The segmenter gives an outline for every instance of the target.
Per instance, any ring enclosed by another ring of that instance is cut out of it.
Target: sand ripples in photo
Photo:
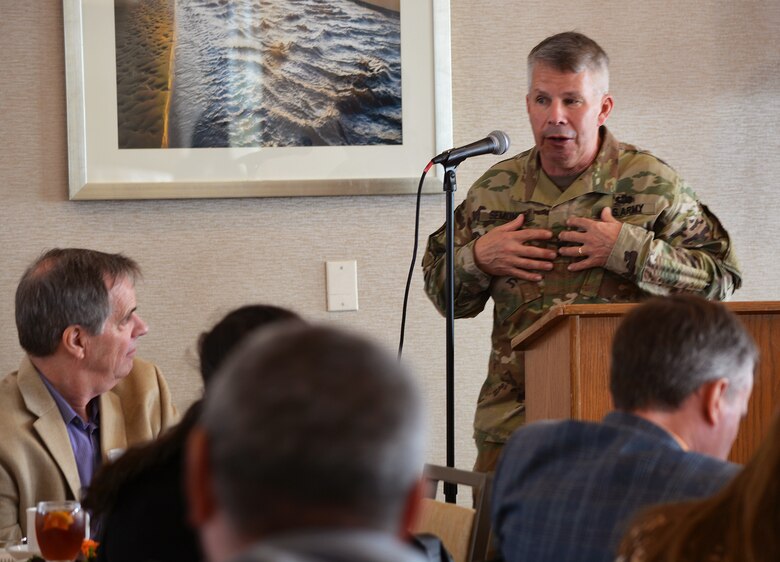
[[[211,0],[163,1],[133,2],[134,6],[161,9],[173,7],[173,41],[168,41],[170,79],[166,83],[168,90],[156,101],[164,114],[158,130],[167,131],[167,147],[218,147],[354,145],[400,144],[402,140],[401,101],[400,28],[398,13],[374,9],[354,0]],[[149,120],[136,115],[147,111],[132,90],[123,96],[133,101],[119,104],[119,120],[136,123]],[[118,86],[129,77],[120,75],[119,27],[117,33]],[[125,14],[125,25],[138,31],[138,21]],[[131,140],[153,138],[134,130]]]

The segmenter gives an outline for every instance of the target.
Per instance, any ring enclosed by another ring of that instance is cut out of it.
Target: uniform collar
[[[534,147],[531,151],[526,162],[525,179],[525,200],[531,201],[552,207],[588,193],[596,193],[609,194],[614,193],[617,185],[618,169],[619,143],[606,127],[602,125],[599,132],[601,144],[598,154],[591,165],[562,193],[542,169],[539,157],[538,147]]]

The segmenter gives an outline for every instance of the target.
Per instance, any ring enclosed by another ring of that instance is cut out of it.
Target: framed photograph
[[[69,193],[71,199],[137,199],[392,194],[415,192],[423,169],[433,156],[452,146],[449,11],[448,0],[63,0],[68,124]],[[425,192],[441,191],[441,180],[432,169],[424,187]]]

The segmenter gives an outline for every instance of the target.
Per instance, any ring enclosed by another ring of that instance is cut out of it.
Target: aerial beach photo
[[[115,0],[118,148],[186,148],[396,145],[402,142],[400,0]]]

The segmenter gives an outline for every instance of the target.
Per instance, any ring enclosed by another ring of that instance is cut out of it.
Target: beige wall
[[[140,311],[153,328],[140,347],[143,356],[157,362],[166,373],[178,404],[183,408],[199,394],[193,343],[197,335],[232,307],[248,302],[270,302],[290,307],[312,319],[331,321],[371,334],[394,348],[397,344],[403,288],[412,243],[414,200],[408,196],[125,202],[68,202],[67,194],[66,132],[61,3],[56,0],[29,2],[0,0],[0,123],[0,264],[0,369],[15,370],[20,356],[13,320],[13,292],[24,266],[45,247],[84,246],[130,254],[142,264],[147,278],[139,288]],[[777,38],[780,31],[780,4],[773,1],[666,1],[622,2],[584,1],[452,0],[453,107],[456,144],[474,140],[499,127],[509,132],[517,152],[532,142],[524,113],[524,55],[540,39],[559,30],[578,29],[599,40],[612,57],[612,88],[617,104],[609,123],[619,137],[653,150],[678,169],[720,217],[735,239],[746,277],[737,300],[772,300],[780,298],[776,285],[780,206],[774,184],[780,173],[780,68]],[[431,461],[443,462],[444,368],[443,321],[424,298],[418,269],[410,303],[406,343],[407,357],[415,366],[429,400],[432,428]],[[474,403],[485,369],[490,322],[488,313],[477,319],[457,322],[457,466],[468,467],[474,461],[469,430]],[[357,259],[361,311],[331,314],[325,311],[324,260]],[[424,198],[421,231],[428,234],[444,217],[441,196]],[[459,172],[460,194],[493,159],[485,157],[464,162]]]

